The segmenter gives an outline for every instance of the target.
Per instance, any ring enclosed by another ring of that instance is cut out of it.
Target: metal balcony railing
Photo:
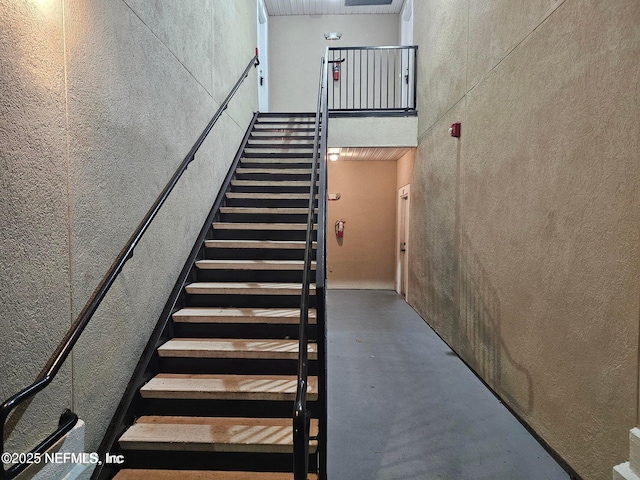
[[[416,115],[416,84],[417,46],[378,46],[376,47],[329,47],[329,63],[328,107],[331,114],[372,115]]]

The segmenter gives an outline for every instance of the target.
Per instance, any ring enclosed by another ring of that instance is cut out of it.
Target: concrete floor
[[[390,291],[330,290],[328,296],[328,366],[329,372],[328,475],[330,480],[519,480],[568,479],[568,475],[400,296]]]

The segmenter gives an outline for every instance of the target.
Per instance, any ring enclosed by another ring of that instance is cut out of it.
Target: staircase
[[[114,478],[118,480],[157,479],[239,480],[250,479],[278,480],[292,479],[292,414],[297,384],[298,336],[306,230],[311,179],[315,121],[313,115],[259,114],[254,124],[225,198],[191,273],[183,293],[184,307],[175,312],[167,329],[167,340],[156,349],[151,378],[140,388],[129,414],[136,420],[120,437],[111,454],[123,454],[126,462]],[[319,402],[316,312],[313,308],[309,314],[309,379],[308,398],[311,415],[309,462],[312,480],[316,480],[318,457]],[[315,307],[315,286],[311,283],[311,306]]]

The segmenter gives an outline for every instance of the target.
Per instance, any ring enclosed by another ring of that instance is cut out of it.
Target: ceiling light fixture
[[[324,35],[326,40],[338,40],[341,38],[342,34],[341,32],[326,32]]]
[[[329,160],[333,161],[337,161],[339,158],[339,154],[337,153],[333,153],[329,155]]]

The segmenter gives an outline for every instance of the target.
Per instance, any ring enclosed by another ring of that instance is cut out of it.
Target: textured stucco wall
[[[390,289],[394,289],[395,259],[395,229],[396,161],[344,161],[328,162],[328,189],[330,193],[341,193],[341,200],[328,202],[327,274],[329,288]],[[335,222],[341,219],[346,219],[343,239],[337,239],[334,233]]]
[[[0,392],[3,398],[32,381],[143,216],[253,55],[256,41],[255,2],[250,0],[186,2],[123,0],[104,2],[59,1],[37,2],[0,1],[0,58],[3,80],[0,84],[0,134],[2,270],[0,289],[2,324],[11,326],[0,342],[2,377]],[[224,114],[128,264],[78,344],[55,387],[34,402],[24,418],[10,436],[10,450],[30,447],[50,432],[64,407],[71,407],[86,421],[87,452],[97,447],[142,350],[218,190],[257,103],[254,71]]]
[[[397,160],[396,187],[397,190],[406,185],[411,183],[413,176],[413,171],[415,163],[416,152],[415,148],[408,150],[402,157]]]
[[[3,400],[32,381],[41,370],[63,334],[69,328],[71,306],[69,280],[68,196],[67,191],[68,161],[66,153],[64,61],[62,11],[61,3],[49,4],[0,0],[0,226],[0,323],[3,331],[0,337],[0,394]],[[31,439],[31,446],[55,429],[62,408],[71,404],[71,369],[66,365],[50,388],[37,397],[25,412],[18,412],[7,425],[15,433],[8,439],[7,452],[21,446],[20,439]]]
[[[639,114],[640,4],[636,1],[570,0],[519,2],[492,0],[487,2],[428,0],[415,2],[415,39],[419,47],[419,142],[411,185],[411,209],[409,301],[463,357],[585,480],[611,478],[611,467],[627,458],[629,429],[637,423],[639,298],[640,294],[640,201]],[[462,121],[462,139],[453,139],[446,131],[453,121]]]
[[[269,94],[270,110],[295,112],[316,110],[321,59],[324,55],[326,46],[337,47],[389,45],[397,45],[399,41],[398,16],[390,14],[366,15],[276,16],[269,19]],[[331,42],[324,39],[324,33],[337,31],[343,34],[340,40]]]
[[[330,133],[327,140],[329,147],[415,147],[417,138],[417,117],[337,117],[330,119]]]

